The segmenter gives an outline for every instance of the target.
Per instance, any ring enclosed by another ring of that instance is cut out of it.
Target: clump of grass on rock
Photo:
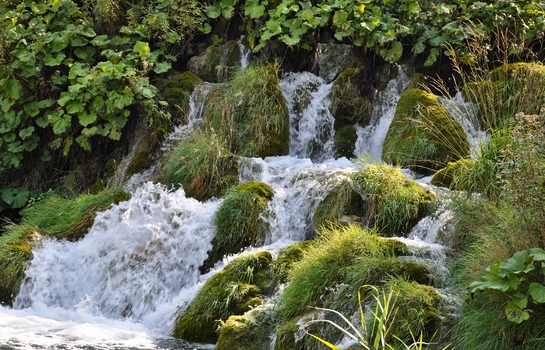
[[[232,315],[242,315],[253,307],[262,304],[261,297],[269,293],[271,289],[269,282],[269,267],[272,261],[272,255],[267,252],[260,252],[241,256],[232,261],[220,272],[210,278],[201,289],[186,311],[181,316],[176,323],[173,336],[189,341],[204,343],[217,343],[218,335],[216,331],[216,324],[218,320],[225,321]]]

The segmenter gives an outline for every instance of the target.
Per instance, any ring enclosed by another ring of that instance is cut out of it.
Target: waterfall
[[[237,42],[240,52],[241,59],[240,62],[241,67],[244,71],[247,68],[250,62],[251,56],[251,50],[246,47],[242,42],[242,38],[237,41]]]
[[[279,84],[285,99],[288,105],[290,117],[290,155],[299,158],[310,158],[315,161],[319,162],[333,157],[334,119],[330,111],[330,107],[331,103],[328,96],[331,91],[333,83],[326,84],[325,80],[309,72],[303,72],[301,73],[291,73],[287,75],[281,80]]]
[[[358,138],[356,143],[355,152],[356,155],[379,162],[382,160],[382,153],[383,143],[395,114],[396,107],[401,95],[407,89],[412,74],[406,73],[411,69],[404,65],[396,65],[398,71],[396,77],[388,82],[386,87],[378,93],[377,97],[373,103],[373,110],[371,119],[369,125],[363,128],[357,125],[357,132]]]
[[[475,156],[482,144],[488,142],[488,135],[482,129],[478,117],[478,107],[476,104],[469,102],[465,102],[463,99],[462,93],[458,92],[453,98],[449,99],[440,97],[441,102],[449,112],[452,117],[460,124],[466,133],[470,147],[471,156]]]

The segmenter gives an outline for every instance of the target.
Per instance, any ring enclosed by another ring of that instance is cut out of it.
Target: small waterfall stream
[[[46,348],[81,349],[202,349],[211,347],[192,345],[168,337],[179,309],[187,306],[207,276],[201,276],[198,268],[206,258],[215,234],[214,215],[222,200],[214,199],[203,203],[185,196],[184,190],[170,191],[160,184],[147,183],[145,179],[128,186],[133,198],[99,214],[84,240],[73,242],[44,239],[33,252],[33,259],[13,309],[0,307],[0,344],[6,344],[8,349]],[[328,98],[332,85],[308,72],[289,74],[281,80],[280,85],[289,107],[291,118],[290,156],[240,159],[239,182],[264,181],[274,189],[274,198],[270,203],[270,233],[264,249],[276,249],[313,237],[312,216],[317,206],[333,186],[355,170],[353,163],[344,158],[333,160],[333,117],[329,111],[330,103]],[[370,127],[358,129],[357,153],[380,160],[382,145],[401,92],[408,86],[409,76],[401,67],[399,73],[377,97]],[[433,260],[433,252],[443,256],[446,248],[436,243],[436,234],[450,215],[447,209],[421,221],[407,238],[399,238],[412,248],[416,257]],[[191,98],[191,109],[188,124],[179,128],[166,140],[165,149],[188,136],[202,116],[202,109],[211,85],[204,82],[196,88]]]

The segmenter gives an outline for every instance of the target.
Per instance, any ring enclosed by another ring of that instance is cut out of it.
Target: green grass
[[[28,225],[17,225],[13,224],[8,226],[8,232],[0,236],[0,304],[5,305],[11,305],[14,298],[18,293],[20,285],[23,279],[27,263],[32,257],[31,249],[34,241],[38,238],[40,233]]]
[[[162,183],[176,187],[182,185],[185,191],[187,196],[195,198],[199,200],[205,200],[215,196],[220,196],[237,181],[237,172],[236,157],[224,148],[224,141],[213,132],[202,132],[194,135],[192,139],[185,141],[169,152],[164,172],[160,179]]]
[[[363,193],[369,200],[368,216],[372,224],[381,232],[385,235],[394,235],[396,236],[406,234],[415,223],[421,218],[425,211],[427,205],[432,202],[435,196],[430,191],[425,189],[415,182],[408,179],[400,172],[399,168],[395,168],[384,164],[360,162],[358,164],[359,170],[355,175],[354,180],[360,187]]]

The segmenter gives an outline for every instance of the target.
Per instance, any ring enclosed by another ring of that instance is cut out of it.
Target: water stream
[[[187,343],[169,337],[178,311],[188,305],[208,275],[201,276],[198,268],[205,260],[215,233],[213,217],[222,200],[202,202],[186,197],[183,189],[168,191],[163,185],[150,183],[140,174],[140,180],[127,187],[133,198],[99,214],[85,239],[75,242],[60,241],[44,238],[33,251],[33,259],[13,308],[0,307],[0,349],[205,349],[214,347]],[[279,82],[290,109],[291,127],[290,156],[261,158],[242,158],[239,165],[239,182],[260,181],[268,183],[275,193],[269,209],[270,234],[263,249],[276,249],[313,237],[312,216],[316,207],[332,187],[355,170],[352,162],[344,158],[335,160],[332,156],[333,122],[327,97],[333,85],[309,73],[289,74]],[[408,84],[409,76],[401,68],[398,74],[379,95],[375,104],[372,125],[359,131],[358,152],[380,160],[382,144],[400,94]],[[447,209],[421,221],[404,241],[415,253],[415,257],[439,266],[447,248],[435,242],[437,233],[450,214]],[[168,140],[171,144],[185,138],[199,121],[210,84],[199,85],[191,99],[192,106],[188,125],[177,128]]]

